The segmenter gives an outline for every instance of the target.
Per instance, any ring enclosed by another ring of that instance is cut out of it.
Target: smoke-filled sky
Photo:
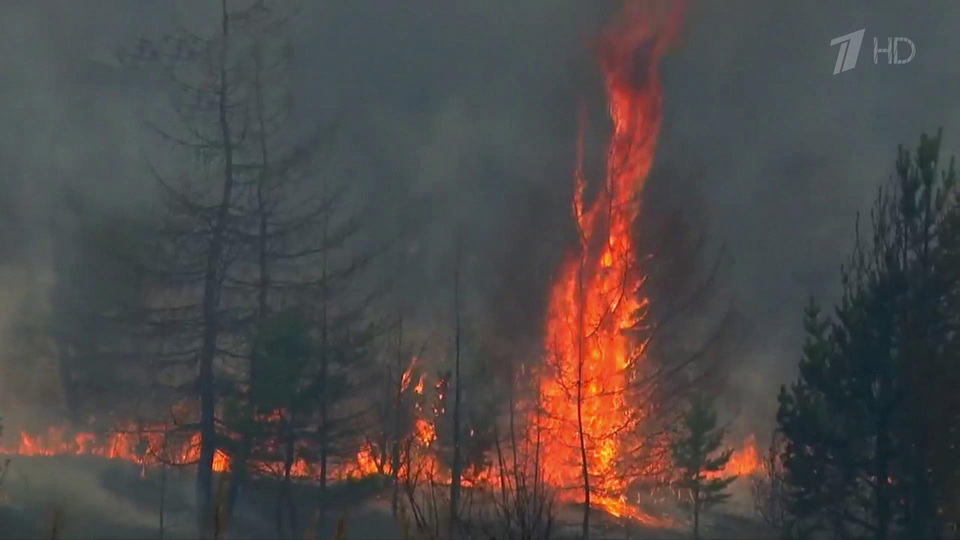
[[[960,148],[960,36],[960,3],[859,2],[843,4],[717,1],[688,3],[679,43],[663,62],[664,117],[652,183],[664,190],[676,184],[676,199],[702,215],[712,247],[726,243],[728,259],[720,284],[751,330],[736,359],[739,406],[755,429],[768,429],[777,385],[789,377],[799,356],[801,306],[810,293],[829,301],[839,286],[838,270],[851,244],[856,212],[867,209],[877,187],[890,173],[897,143],[915,144],[921,131],[945,127],[947,153]],[[587,45],[617,4],[583,0],[338,0],[303,3],[290,35],[295,49],[298,110],[317,121],[339,113],[352,134],[349,150],[379,212],[393,215],[398,200],[424,225],[412,249],[421,264],[409,276],[410,295],[423,298],[428,310],[443,311],[444,297],[435,291],[449,287],[450,230],[464,231],[475,318],[515,317],[511,304],[541,304],[547,283],[570,232],[569,203],[578,100],[597,101],[600,82]],[[143,166],[155,143],[142,126],[163,98],[153,79],[118,65],[114,52],[142,37],[156,39],[181,24],[200,31],[215,24],[202,2],[63,1],[0,2],[0,188],[3,216],[0,234],[0,295],[4,322],[14,320],[25,291],[42,286],[50,275],[45,228],[61,210],[64,191],[80,192],[94,210],[130,207],[149,198],[153,185]],[[916,56],[906,65],[873,64],[873,37],[906,36],[917,46]],[[832,76],[838,50],[831,38],[866,28],[857,68]],[[541,322],[534,316],[511,326],[518,333],[536,334]]]

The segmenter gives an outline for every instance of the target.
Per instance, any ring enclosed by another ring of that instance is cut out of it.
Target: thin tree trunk
[[[875,492],[876,498],[877,526],[876,535],[876,540],[886,540],[888,536],[890,515],[890,504],[888,492],[888,462],[889,444],[885,426],[881,423],[877,433],[876,454],[876,488]]]
[[[397,517],[398,511],[399,483],[401,423],[401,405],[404,367],[403,348],[403,317],[401,316],[398,321],[397,358],[396,357],[398,378],[394,406],[394,434],[392,443],[391,472],[393,487],[391,510],[393,519]]]
[[[576,399],[577,417],[577,426],[581,459],[581,469],[584,497],[584,507],[582,525],[582,539],[587,540],[589,537],[590,505],[590,488],[588,464],[586,449],[584,427],[582,414],[583,394],[584,342],[585,338],[584,333],[584,299],[583,280],[584,266],[583,255],[581,255],[578,272],[578,328],[577,361]]]
[[[238,451],[233,454],[233,458],[230,463],[230,481],[226,504],[226,509],[225,514],[229,522],[233,515],[239,497],[239,493],[242,486],[246,481],[247,464],[249,457],[249,452],[251,443],[249,431],[251,425],[246,425],[243,429],[239,446]],[[252,421],[252,414],[246,419]]]
[[[160,497],[159,512],[159,536],[160,540],[164,540],[164,525],[165,503],[166,479],[166,465],[162,463],[161,468]]]
[[[498,473],[500,485],[501,505],[503,506],[506,523],[506,530],[510,529],[511,515],[508,508],[508,501],[506,477],[505,462],[501,446],[499,433],[495,425],[494,428],[494,439],[497,458]]]
[[[517,448],[515,414],[515,394],[516,376],[511,364],[508,395],[509,415],[509,434],[511,447],[513,490],[514,508],[511,510],[517,513],[516,517],[521,526],[521,531],[525,530],[526,513],[520,513],[520,507],[521,503],[520,498],[522,495],[526,500],[528,486],[526,485],[525,478],[521,478],[522,473],[518,459]],[[505,496],[504,504],[508,503]]]
[[[513,463],[513,473],[515,486],[519,487],[520,483],[521,469],[520,471],[517,450],[516,428],[515,415],[516,402],[515,395],[516,377],[512,369],[510,370],[511,378],[508,397],[509,401],[509,423],[510,435],[511,451]]]
[[[283,475],[279,492],[276,518],[277,522],[277,532],[279,537],[283,537],[283,511],[287,511],[290,536],[296,535],[298,528],[296,506],[291,493],[292,467],[295,460],[295,440],[293,432],[295,416],[292,410],[288,422],[281,417],[284,446],[284,460]]]
[[[699,525],[700,503],[699,491],[695,489],[694,494],[694,540],[699,540]]]
[[[268,264],[268,248],[267,244],[269,213],[264,191],[271,174],[270,167],[270,161],[266,139],[266,131],[262,81],[262,51],[259,42],[255,52],[255,97],[259,135],[259,142],[261,157],[260,173],[258,179],[256,193],[258,219],[258,265],[259,273],[258,296],[258,323],[262,323],[269,309],[268,296],[270,285],[270,274]]]
[[[281,481],[281,484],[277,499],[275,510],[275,531],[278,538],[284,538],[283,531],[283,509],[285,497],[285,492],[286,484]]]
[[[159,539],[164,540],[164,530],[166,481],[167,469],[165,461],[167,458],[167,426],[164,422],[163,443],[160,456],[162,456],[161,463],[160,493],[159,508]]]
[[[269,157],[266,141],[266,129],[264,115],[264,104],[262,92],[262,51],[258,41],[254,56],[255,63],[254,82],[256,115],[259,131],[258,136],[261,155],[260,169],[256,189],[258,224],[257,246],[259,279],[258,283],[257,330],[261,329],[268,310],[268,297],[270,285],[267,244],[268,222],[269,217],[264,194],[265,185],[270,176]],[[255,414],[255,400],[251,389],[248,393],[248,410],[243,414],[246,425],[242,426],[242,431],[240,445],[231,462],[231,478],[227,500],[226,513],[228,519],[232,517],[241,487],[246,482],[247,465],[251,443],[250,434]]]
[[[460,308],[460,244],[458,238],[455,249],[454,286],[455,343],[455,356],[453,426],[453,458],[451,472],[449,537],[453,538],[458,518],[458,509],[461,483],[460,442],[460,417],[461,383],[460,374],[461,343]]]
[[[321,314],[320,329],[321,333],[319,386],[320,396],[320,420],[319,431],[320,453],[319,457],[320,465],[319,491],[320,505],[319,513],[322,524],[326,514],[327,467],[330,430],[328,424],[328,362],[329,358],[328,343],[329,336],[328,305],[329,248],[328,244],[329,236],[330,208],[324,209],[322,224],[322,246],[323,246],[321,267]],[[322,196],[325,204],[329,206],[329,198],[326,179],[322,184]]]
[[[198,514],[198,527],[201,538],[209,538],[214,532],[214,504],[212,494],[212,469],[216,447],[215,414],[216,398],[213,365],[219,328],[218,311],[220,298],[221,270],[224,236],[233,187],[233,145],[227,107],[227,50],[229,42],[229,18],[225,0],[221,0],[222,30],[222,41],[220,54],[219,117],[224,156],[224,174],[222,196],[212,234],[207,256],[202,307],[203,330],[199,364],[198,390],[200,401],[200,424],[201,446],[197,468],[196,491]]]
[[[326,516],[327,492],[328,456],[329,455],[328,446],[329,430],[326,397],[322,397],[321,400],[320,412],[321,416],[319,429],[320,441],[319,466],[320,464],[319,487],[319,496],[320,506],[319,513],[321,522],[323,522]],[[321,377],[326,382],[326,368],[324,359]],[[322,393],[326,394],[326,383],[323,388]]]

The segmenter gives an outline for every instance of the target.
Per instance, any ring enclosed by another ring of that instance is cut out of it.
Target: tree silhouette
[[[786,469],[789,510],[805,531],[822,530],[839,537],[866,535],[881,539],[893,537],[919,538],[936,537],[943,533],[938,512],[955,499],[956,475],[947,462],[957,463],[957,431],[950,426],[960,413],[956,392],[955,344],[960,306],[954,301],[960,278],[955,262],[957,210],[953,161],[941,170],[940,153],[941,132],[934,137],[923,135],[915,154],[899,147],[892,185],[881,189],[871,214],[871,231],[866,240],[857,232],[853,254],[842,272],[843,293],[832,318],[824,315],[812,299],[803,318],[807,336],[797,381],[788,388],[781,388],[777,421],[786,442],[781,459]]]

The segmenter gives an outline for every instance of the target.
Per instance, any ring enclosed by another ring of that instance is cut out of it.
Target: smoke
[[[888,176],[896,143],[912,144],[921,131],[946,126],[948,154],[960,111],[955,98],[960,82],[954,60],[960,47],[953,31],[960,19],[960,6],[947,3],[912,6],[897,3],[777,4],[760,1],[689,4],[680,47],[664,59],[664,121],[649,190],[668,191],[674,183],[684,194],[670,197],[670,208],[648,205],[644,211],[654,216],[684,207],[707,224],[708,252],[725,243],[730,262],[720,282],[724,294],[750,323],[750,334],[736,365],[732,408],[744,410],[743,420],[762,433],[770,424],[777,384],[790,378],[800,350],[800,307],[809,293],[829,301],[837,291],[839,266],[849,248],[856,211],[866,209],[877,185]],[[546,286],[572,233],[569,215],[577,102],[583,99],[591,113],[591,138],[602,148],[604,121],[597,73],[587,40],[615,10],[615,2],[418,0],[401,2],[336,1],[299,10],[294,25],[297,101],[304,118],[320,121],[344,110],[351,132],[347,151],[368,194],[373,220],[386,236],[402,221],[417,223],[416,234],[405,241],[404,294],[422,309],[418,316],[439,325],[449,320],[453,231],[463,234],[470,317],[476,326],[513,344],[539,337]],[[0,322],[13,323],[25,302],[42,302],[52,275],[49,227],[64,210],[64,192],[78,193],[91,213],[130,208],[149,199],[153,184],[143,166],[143,155],[160,156],[142,126],[164,97],[151,79],[118,66],[112,52],[140,37],[154,38],[184,22],[203,27],[206,11],[196,3],[55,2],[0,4],[0,60],[5,68],[0,76],[0,196],[4,202],[0,225]],[[903,66],[872,65],[872,36],[909,36],[919,48],[914,61]],[[836,53],[829,39],[860,28],[868,29],[857,69],[835,77],[831,75]]]
[[[700,173],[698,184],[709,217],[711,240],[726,243],[731,257],[726,283],[736,303],[751,323],[751,338],[745,346],[736,378],[744,419],[763,435],[772,425],[777,383],[792,378],[802,343],[800,307],[811,293],[825,303],[834,300],[839,290],[839,268],[850,251],[857,211],[866,216],[877,188],[892,172],[897,144],[914,147],[922,131],[944,126],[947,134],[944,151],[948,155],[958,150],[958,105],[953,97],[960,83],[953,58],[960,49],[960,40],[949,28],[960,20],[959,6],[948,4],[849,3],[842,5],[735,3],[700,3],[690,7],[685,46],[665,65],[665,119],[659,158],[685,173]],[[913,62],[903,65],[872,64],[874,37],[908,36],[919,48]],[[861,28],[867,29],[857,68],[838,76],[831,75],[838,48],[829,46],[830,39]]]

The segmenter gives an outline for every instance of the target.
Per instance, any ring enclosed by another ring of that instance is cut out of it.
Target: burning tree
[[[397,337],[394,366],[387,370],[386,385],[393,399],[389,406],[382,409],[383,428],[381,432],[380,447],[383,451],[383,458],[380,467],[380,471],[385,470],[386,452],[389,447],[389,468],[392,484],[391,511],[395,518],[399,509],[400,499],[401,466],[408,461],[418,424],[425,421],[417,417],[416,410],[422,410],[425,379],[426,373],[417,374],[418,360],[424,353],[422,346],[417,354],[411,355],[405,347],[404,341],[403,320],[401,316],[396,329]],[[424,427],[418,442],[428,445],[431,441],[433,429]],[[408,467],[402,474],[408,475],[410,471]]]
[[[626,439],[644,418],[644,410],[631,402],[633,379],[644,356],[647,340],[634,340],[629,331],[647,324],[647,301],[641,293],[645,278],[641,272],[632,229],[639,212],[637,200],[652,164],[661,118],[661,95],[658,66],[676,30],[678,10],[665,22],[639,3],[629,3],[620,20],[603,35],[598,48],[613,129],[607,155],[605,181],[591,203],[585,200],[582,135],[579,142],[573,208],[578,238],[577,248],[565,258],[549,295],[545,342],[547,359],[539,390],[544,415],[532,423],[551,435],[544,440],[543,454],[548,483],[565,488],[579,486],[584,504],[582,535],[589,536],[590,506],[618,500],[626,489],[622,451],[630,446]]]
[[[718,316],[716,324],[690,331],[688,316],[708,310],[720,257],[706,276],[698,275],[693,262],[703,240],[691,237],[686,216],[667,217],[656,231],[637,231],[647,177],[652,167],[661,118],[659,63],[678,31],[681,8],[674,4],[669,12],[662,5],[628,2],[618,20],[603,33],[596,48],[604,80],[612,131],[607,148],[604,180],[590,200],[583,165],[585,115],[581,115],[572,205],[578,244],[565,256],[549,292],[543,348],[546,356],[538,381],[539,419],[528,413],[529,423],[549,434],[544,440],[543,453],[546,481],[560,490],[561,497],[583,502],[582,536],[589,536],[591,506],[598,506],[617,516],[626,515],[656,526],[669,523],[626,504],[626,492],[632,487],[663,485],[670,480],[670,434],[678,419],[683,396],[716,370],[725,352],[722,347],[734,324],[732,311]]]
[[[613,514],[664,523],[625,503],[627,492],[639,478],[661,474],[668,468],[668,427],[676,420],[672,403],[693,377],[687,369],[696,355],[651,355],[669,319],[655,301],[649,248],[637,233],[641,195],[651,168],[661,119],[661,95],[658,66],[677,29],[679,15],[632,2],[597,43],[612,127],[603,182],[591,188],[583,168],[582,121],[573,202],[577,241],[557,271],[546,307],[543,366],[510,361],[497,379],[510,381],[504,396],[472,389],[470,370],[485,374],[491,364],[463,331],[460,265],[455,265],[452,350],[437,367],[409,346],[402,309],[377,373],[370,369],[374,336],[382,329],[367,322],[376,291],[362,287],[362,271],[377,252],[362,243],[362,221],[348,179],[326,174],[323,131],[296,123],[285,79],[289,50],[280,38],[284,20],[260,1],[239,12],[222,3],[217,35],[201,37],[184,32],[159,44],[142,43],[137,59],[159,66],[172,82],[173,112],[179,124],[154,128],[177,156],[195,158],[182,172],[154,171],[163,196],[162,226],[148,238],[152,256],[144,266],[146,307],[135,314],[142,326],[135,337],[150,348],[138,372],[155,394],[154,420],[170,407],[176,420],[165,419],[149,445],[161,462],[198,465],[197,492],[203,535],[209,535],[213,472],[230,473],[225,516],[230,515],[249,474],[275,476],[280,484],[276,511],[278,535],[298,533],[290,482],[301,477],[319,482],[322,509],[329,481],[352,473],[391,475],[394,513],[401,514],[401,494],[418,525],[438,535],[489,527],[479,515],[492,508],[501,524],[490,535],[539,539],[552,531],[554,499],[584,501],[583,534],[589,535],[591,506],[601,506]],[[362,388],[387,390],[373,408]],[[180,451],[177,437],[187,439],[190,451]],[[528,356],[511,350],[510,359]]]

